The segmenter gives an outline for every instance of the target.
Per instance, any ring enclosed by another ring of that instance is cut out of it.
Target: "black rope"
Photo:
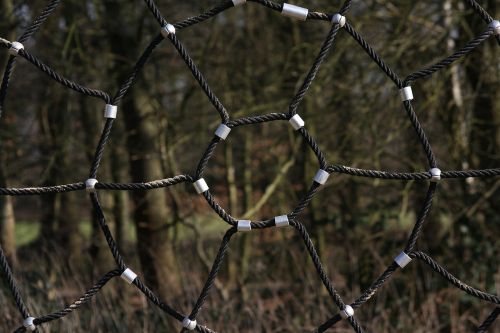
[[[496,307],[491,313],[485,320],[478,328],[476,331],[476,333],[485,333],[497,318],[500,314],[500,307]]]
[[[7,259],[3,251],[2,247],[0,247],[0,266],[4,273],[4,277],[11,292],[17,307],[19,311],[24,318],[29,316],[27,308],[22,298],[21,293],[14,278],[10,267],[7,261]]]
[[[202,89],[205,93],[213,105],[219,113],[223,123],[227,123],[229,119],[229,115],[227,111],[213,91],[211,89],[208,83],[201,72],[200,72],[192,59],[189,55],[187,51],[175,35],[170,35],[169,38],[177,50],[179,54],[183,59]]]
[[[40,27],[56,9],[61,1],[59,0],[51,0],[43,10],[42,12],[32,23],[24,32],[21,36],[18,41],[21,43],[23,43],[29,39],[37,32]]]
[[[15,65],[15,61],[16,57],[12,56],[10,56],[6,65],[0,88],[0,118],[3,114],[3,111],[5,102],[5,98],[6,98],[9,85],[11,76]]]
[[[282,4],[267,0],[248,0],[248,2],[254,2],[262,5],[270,9],[277,11],[282,11],[283,6]]]
[[[403,104],[411,123],[414,128],[422,146],[427,157],[430,168],[436,168],[437,164],[436,159],[429,141],[423,128],[418,120],[417,116],[413,108],[411,101],[405,101]]]
[[[417,221],[408,240],[407,244],[405,248],[405,253],[411,252],[415,247],[417,241],[419,237],[428,214],[432,205],[434,195],[437,187],[437,183],[431,183],[429,186],[424,202],[424,204],[418,216]]]
[[[37,67],[43,72],[62,85],[73,90],[85,95],[102,99],[105,103],[110,103],[111,99],[109,95],[102,91],[89,88],[70,80],[59,74],[40,60],[25,50],[20,50],[18,54],[25,59]]]
[[[182,29],[198,24],[207,20],[232,7],[233,7],[233,3],[231,0],[227,0],[219,5],[197,16],[191,17],[180,22],[174,24],[175,29]]]
[[[293,99],[290,104],[289,111],[289,116],[291,117],[296,114],[299,106],[302,101],[315,78],[319,70],[321,65],[326,57],[333,44],[335,37],[339,30],[339,24],[334,24],[331,29],[328,35],[321,48],[319,53],[314,62],[301,87]]]
[[[475,297],[500,306],[500,299],[499,297],[479,290],[469,286],[458,279],[451,274],[434,260],[426,254],[420,251],[416,251],[412,253],[411,252],[410,257],[414,258],[418,258],[431,267],[432,269],[458,288],[464,291],[470,295]]]
[[[233,227],[227,231],[223,239],[217,255],[211,270],[203,288],[189,316],[191,320],[195,319],[202,307],[207,297],[209,292],[213,285],[216,277],[221,267],[224,258],[228,250],[230,241],[232,236],[238,231]]]
[[[327,164],[326,159],[323,153],[314,139],[305,128],[306,127],[302,127],[299,131],[300,133],[309,145],[313,151],[316,156],[317,157],[320,168],[321,169],[325,170],[327,168]]]
[[[185,182],[192,182],[192,177],[188,175],[182,175],[171,178],[142,183],[97,183],[95,186],[96,189],[117,190],[127,191],[140,190],[149,190],[154,189],[163,188]]]
[[[372,59],[397,86],[398,88],[402,88],[403,86],[402,82],[398,75],[391,70],[391,69],[381,58],[375,51],[361,35],[356,31],[354,29],[347,21],[344,27],[346,30],[358,43]]]
[[[219,137],[215,136],[209,144],[197,166],[196,173],[194,178],[197,179],[201,178],[208,163],[208,162],[213,154],[217,145],[220,141],[221,140]]]
[[[482,43],[493,35],[493,31],[490,29],[488,29],[468,43],[462,48],[451,55],[447,57],[435,64],[425,69],[416,72],[408,76],[404,81],[404,85],[406,86],[410,85],[412,81],[422,78],[426,77],[450,65],[457,60],[468,54],[474,50]]]
[[[280,120],[287,120],[288,116],[284,113],[272,113],[270,114],[262,115],[246,117],[234,120],[229,121],[227,124],[228,127],[232,128],[240,126],[249,125]]]
[[[148,46],[134,67],[132,72],[127,79],[121,86],[113,99],[113,104],[118,105],[127,92],[131,87],[140,71],[146,63],[152,52],[163,40],[163,36],[159,33],[152,42]]]
[[[145,0],[145,2],[148,7],[160,25],[162,27],[166,25],[167,23],[160,12],[160,11],[153,0]]]
[[[480,15],[483,20],[487,23],[489,23],[493,20],[491,16],[474,0],[465,0],[476,12],[476,13]]]
[[[135,183],[114,183],[98,182],[90,192],[90,199],[98,222],[118,268],[105,275],[79,299],[64,309],[34,319],[34,324],[39,325],[62,318],[86,304],[112,279],[122,274],[127,267],[109,228],[97,194],[99,190],[121,191],[150,190],[163,188],[186,182],[194,182],[201,178],[221,139],[215,135],[204,152],[193,176],[184,174],[164,179]],[[333,45],[340,26],[333,24],[301,86],[295,94],[286,113],[281,112],[252,116],[231,120],[228,112],[213,91],[176,35],[172,34],[167,36],[219,114],[222,122],[230,128],[275,121],[286,121],[296,114],[299,107]],[[20,50],[17,54],[62,85],[87,96],[99,98],[108,104],[118,105],[130,89],[154,50],[165,38],[159,33],[146,48],[128,76],[119,87],[113,99],[105,92],[83,86],[62,76],[26,50]],[[451,55],[428,67],[408,75],[404,81],[391,69],[369,44],[350,24],[346,23],[344,28],[399,89],[421,78],[425,78],[447,67],[476,49],[494,33],[491,29],[487,29]],[[407,242],[404,252],[411,258],[420,260],[454,286],[474,297],[496,305],[500,304],[498,296],[471,287],[454,276],[427,254],[414,250],[430,211],[438,183],[431,182],[419,215]],[[343,311],[347,305],[335,288],[323,266],[305,226],[296,219],[308,206],[322,185],[313,180],[309,189],[293,210],[287,215],[290,224],[301,236],[319,277],[339,311]],[[398,172],[363,169],[339,165],[328,165],[324,154],[315,140],[303,126],[299,132],[318,159],[319,168],[327,172],[377,179],[408,181],[429,181],[432,176],[429,171],[417,172]],[[232,236],[238,231],[238,222],[216,202],[209,189],[203,195],[209,206],[231,227],[224,236],[210,272],[188,318],[193,321],[201,311],[220,270]],[[18,196],[81,191],[87,189],[84,181],[71,184],[37,187],[0,188],[0,195]],[[400,267],[393,260],[386,270],[350,305],[354,310],[367,302],[383,287]],[[0,246],[0,268],[18,309],[24,319],[29,314],[4,253]],[[437,164],[430,144],[410,101],[405,101],[404,106],[425,153],[430,167],[435,168]],[[88,175],[91,179],[96,177],[113,125],[113,119],[106,119]],[[201,23],[233,7],[233,1],[227,0],[201,14],[173,24],[179,30]],[[137,277],[132,284],[164,312],[180,322],[187,317],[164,302]],[[20,42],[28,41],[55,10],[61,0],[51,0],[40,14],[19,38]],[[441,172],[441,180],[474,177],[494,177],[500,175],[500,167],[491,169],[446,171]],[[15,63],[17,57],[11,56],[7,63],[0,88],[0,116],[3,109]],[[153,0],[144,0],[147,6],[162,28],[168,23]],[[486,332],[500,314],[498,305],[475,332]],[[474,0],[465,0],[487,24],[494,19]],[[335,313],[314,331],[324,332],[342,320],[340,313]],[[247,0],[280,13],[283,9],[283,4],[267,0]],[[251,229],[262,229],[275,227],[274,217],[261,221],[251,221]],[[309,10],[307,20],[331,21],[332,14]],[[355,332],[362,333],[363,329],[354,316],[350,316],[347,320]],[[346,0],[338,11],[345,16],[354,1]],[[216,333],[209,328],[197,323],[195,330],[199,332]],[[9,49],[13,43],[0,37],[0,46]],[[14,332],[24,332],[26,327],[20,326]]]
[[[105,147],[110,135],[114,120],[113,118],[108,118],[105,123],[100,139],[95,152],[94,157],[89,175],[89,178],[96,178],[97,171],[100,165],[100,162],[103,156]]]
[[[0,188],[0,195],[18,196],[35,195],[55,193],[62,193],[76,191],[85,189],[85,184],[82,182],[78,183],[43,187],[14,188]]]
[[[51,0],[42,12],[32,23],[19,38],[18,42],[23,43],[29,39],[37,32],[39,28],[46,20],[55,10],[60,2],[60,0]],[[1,117],[8,88],[10,79],[12,74],[15,63],[15,56],[10,56],[5,68],[1,86],[0,87],[0,117]]]
[[[229,214],[216,202],[215,201],[210,191],[207,191],[203,193],[203,194],[207,202],[212,208],[224,221],[233,226],[237,225],[237,220],[235,219]]]
[[[90,301],[111,279],[115,277],[120,276],[122,272],[117,269],[109,272],[99,279],[98,282],[81,297],[77,300],[65,308],[56,312],[36,318],[34,321],[35,325],[38,325],[59,319],[64,317],[76,310]],[[22,328],[17,329],[21,330]]]
[[[105,218],[104,213],[98,199],[97,193],[91,193],[90,196],[91,200],[94,210],[94,212],[98,219],[99,224],[107,242],[110,250],[117,265],[122,272],[127,268],[125,264],[124,260],[119,251],[117,245],[107,224]]]

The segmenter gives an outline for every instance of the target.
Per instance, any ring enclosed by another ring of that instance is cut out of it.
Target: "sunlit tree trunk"
[[[169,270],[175,271],[172,245],[169,241],[167,226],[169,219],[169,209],[167,205],[166,189],[157,191],[132,191],[131,196],[134,205],[133,214],[137,235],[137,245],[138,253],[147,282],[154,288],[159,288],[161,294],[166,295],[166,290],[160,290],[163,286],[174,283],[175,274],[168,274]],[[131,96],[123,105],[123,112],[126,125],[129,134],[127,144],[130,156],[130,174],[133,182],[139,182],[164,178],[157,148],[157,127],[153,117],[152,108],[146,96],[134,91]]]
[[[16,261],[15,226],[15,218],[13,206],[13,201],[11,197],[3,196],[0,199],[0,243],[7,257],[7,259],[11,265],[15,265]],[[0,0],[0,24],[1,30],[6,32],[6,38],[12,40],[15,36],[14,32],[13,7],[11,0]],[[7,187],[8,181],[5,172],[5,166],[3,142],[0,140],[0,187]],[[0,68],[4,68],[8,59],[8,52],[0,52]],[[5,125],[5,122],[2,123],[2,129]],[[2,114],[2,118],[7,115]]]

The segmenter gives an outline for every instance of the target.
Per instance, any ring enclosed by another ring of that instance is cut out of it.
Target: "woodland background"
[[[250,2],[177,34],[233,118],[284,111],[311,65],[330,27],[323,22],[300,23]],[[394,86],[345,31],[340,31],[334,46],[299,111],[330,163],[379,170],[427,171],[426,159]],[[163,43],[155,51],[120,109],[98,178],[103,182],[149,181],[193,172],[217,125],[219,117],[170,43]],[[300,239],[293,230],[268,230],[236,237],[199,321],[221,332],[308,332],[337,312],[322,285]],[[1,240],[32,313],[39,315],[60,309],[80,296],[96,279],[115,267],[84,192],[15,198],[1,197]],[[99,191],[107,219],[128,261],[165,300],[178,309],[188,313],[205,280],[226,226],[188,184],[166,189],[131,193]],[[374,180],[334,174],[301,218],[312,235],[330,278],[346,300],[351,301],[381,273],[403,246],[423,201],[428,182]],[[102,125],[103,103],[65,89],[26,62],[19,60],[0,123],[1,156],[0,181],[2,187],[48,186],[85,180]],[[432,144],[442,171],[500,167],[499,47],[492,38],[455,65],[414,84],[415,108]],[[26,48],[62,74],[88,86],[113,92],[158,31],[157,23],[142,1],[65,0]],[[205,175],[219,202],[235,217],[263,218],[288,213],[310,184],[318,164],[310,149],[283,121],[235,129],[228,140],[218,146]],[[478,288],[497,294],[500,290],[500,178],[442,181],[418,246],[461,279]],[[355,2],[347,18],[397,73],[404,76],[451,53],[487,28],[463,1],[396,1],[370,0]],[[356,313],[367,332],[470,332],[492,311],[492,305],[480,302],[449,286],[427,267],[414,261]],[[136,290],[117,280],[110,282],[90,305],[41,329],[45,332],[178,332],[180,325],[152,306]],[[45,1],[0,0],[0,36],[13,41],[45,5]],[[157,2],[168,21],[175,22],[197,14],[219,2],[162,0]],[[0,283],[0,332],[9,332],[21,322],[5,284]],[[312,0],[293,3],[325,12],[337,12],[340,1]],[[493,17],[500,17],[500,2],[479,1]],[[330,331],[351,332],[343,322]],[[3,69],[9,53],[0,51],[0,64]],[[499,322],[490,331],[500,331]]]

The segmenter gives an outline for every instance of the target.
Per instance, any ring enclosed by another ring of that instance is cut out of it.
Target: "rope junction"
[[[47,315],[32,317],[22,297],[4,253],[0,246],[0,268],[24,321],[14,332],[37,331],[37,326],[62,318],[89,302],[111,279],[118,277],[135,286],[154,304],[181,323],[181,331],[216,332],[205,326],[197,323],[196,319],[211,289],[229,246],[229,242],[236,232],[275,227],[293,227],[301,236],[321,280],[339,311],[316,328],[314,332],[324,332],[343,319],[347,320],[356,333],[365,332],[355,317],[355,310],[369,300],[390,278],[396,271],[405,267],[414,259],[420,260],[457,288],[474,297],[493,304],[495,308],[477,329],[476,333],[486,332],[500,314],[500,297],[474,288],[459,280],[428,255],[415,249],[439,182],[444,179],[500,176],[500,168],[464,171],[439,171],[432,148],[412,106],[413,95],[411,85],[415,81],[433,74],[465,56],[491,37],[495,37],[500,46],[500,23],[492,18],[475,0],[465,0],[487,24],[486,29],[456,52],[433,65],[418,71],[402,79],[391,69],[345,17],[353,0],[346,0],[338,12],[333,14],[312,11],[298,6],[277,3],[269,0],[248,0],[293,18],[306,21],[315,20],[327,21],[332,27],[302,85],[291,102],[287,113],[276,113],[233,119],[213,91],[178,38],[176,32],[209,19],[230,8],[245,4],[246,0],[228,0],[201,14],[173,24],[167,23],[153,0],[143,0],[158,22],[161,30],[145,50],[128,77],[113,97],[104,91],[89,88],[65,78],[26,50],[22,44],[32,37],[46,20],[56,9],[61,0],[51,0],[40,14],[17,41],[13,42],[0,38],[0,45],[11,53],[4,73],[0,91],[0,115],[2,110],[16,59],[23,58],[64,86],[88,96],[99,98],[106,103],[104,126],[89,173],[89,179],[84,182],[46,187],[16,188],[0,188],[0,195],[21,196],[87,190],[101,228],[118,268],[107,273],[79,299],[64,309]],[[297,114],[297,110],[333,44],[339,29],[344,29],[395,84],[400,91],[403,105],[421,143],[428,160],[430,171],[426,172],[407,173],[358,169],[340,165],[329,165],[319,146],[306,129],[304,120]],[[164,39],[172,43],[219,114],[221,122],[200,161],[194,175],[185,174],[170,178],[143,183],[106,183],[97,181],[96,176],[121,100],[129,90],[153,51]],[[125,263],[107,224],[99,201],[98,190],[148,190],[176,185],[185,182],[193,183],[196,192],[204,196],[208,204],[230,227],[224,236],[211,270],[203,288],[191,312],[187,315],[179,312],[158,298]],[[425,200],[404,250],[398,255],[381,275],[351,304],[345,303],[328,277],[306,229],[298,218],[331,173],[341,173],[354,176],[384,179],[430,181]],[[319,169],[308,192],[291,213],[262,221],[236,220],[215,201],[202,175],[219,142],[227,139],[231,129],[240,126],[271,121],[288,121],[310,146],[319,161]]]

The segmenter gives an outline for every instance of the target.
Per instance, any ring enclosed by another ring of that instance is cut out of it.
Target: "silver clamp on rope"
[[[316,174],[314,177],[314,181],[319,184],[322,185],[324,185],[327,181],[330,175],[327,171],[320,169]]]
[[[495,35],[500,35],[500,21],[496,20],[494,20],[490,22],[489,27],[493,30]]]
[[[287,215],[283,215],[281,216],[277,216],[274,218],[275,224],[276,227],[280,228],[289,226],[289,220]]]
[[[291,124],[294,129],[294,130],[298,130],[303,127],[304,127],[305,123],[303,119],[297,114],[296,114],[291,118],[289,119],[289,123]]]
[[[22,43],[15,41],[11,43],[11,46],[8,51],[13,56],[17,56],[19,51],[22,49],[24,50],[24,46]]]
[[[194,330],[197,326],[197,322],[196,320],[192,320],[188,317],[185,317],[182,322],[182,326],[188,330]]]
[[[306,8],[301,7],[293,5],[284,2],[282,10],[282,15],[298,19],[299,20],[306,20],[308,15],[309,10]]]
[[[209,190],[209,187],[206,182],[203,178],[201,178],[199,179],[193,183],[193,185],[199,195]]]
[[[345,305],[345,307],[344,309],[340,311],[340,316],[344,319],[346,319],[353,316],[354,314],[354,309],[349,305]]]
[[[337,24],[341,27],[344,27],[346,23],[346,17],[340,14],[341,13],[337,13],[333,15],[331,21],[333,24]]]
[[[441,179],[441,170],[438,168],[433,168],[429,171],[431,175],[431,182],[436,182],[436,183],[440,181]]]
[[[241,232],[248,232],[252,230],[251,225],[251,221],[249,220],[238,220],[237,226],[237,230]]]
[[[400,88],[400,92],[401,98],[403,102],[411,100],[414,98],[411,86],[408,86],[401,89]]]
[[[394,260],[394,262],[401,268],[403,268],[409,264],[412,260],[403,250]]]
[[[106,104],[104,113],[104,117],[110,119],[115,119],[117,115],[117,107],[116,105]]]
[[[245,4],[246,2],[246,0],[232,0],[233,4],[234,7]]]
[[[95,190],[95,186],[98,182],[98,180],[93,178],[92,178],[85,180],[85,187],[87,192],[90,193],[95,193],[96,189]]]
[[[162,35],[166,40],[170,35],[174,35],[176,33],[176,29],[175,26],[169,23],[166,24],[166,25],[162,27],[161,32]]]
[[[132,284],[137,277],[137,274],[132,271],[132,270],[128,268],[124,270],[120,277],[124,280],[129,284]]]
[[[223,140],[225,140],[231,131],[231,128],[224,124],[220,124],[216,130],[214,134]]]
[[[30,317],[25,318],[23,321],[23,326],[27,329],[25,330],[31,331],[35,331],[36,329],[36,327],[34,323],[35,318],[30,316]]]

